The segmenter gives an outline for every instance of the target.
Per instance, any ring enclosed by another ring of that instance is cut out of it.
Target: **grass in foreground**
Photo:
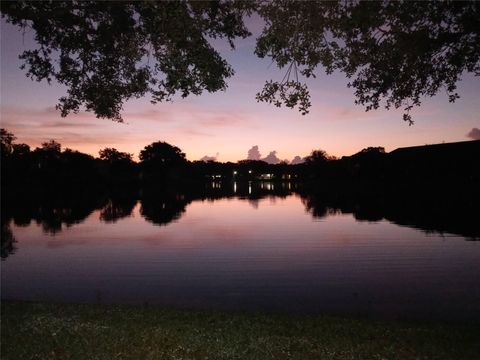
[[[154,307],[48,304],[19,302],[2,302],[1,331],[1,359],[8,359],[370,359],[480,359],[480,327],[460,327],[456,326],[385,323],[366,320],[302,316],[237,314],[206,311],[172,310]]]

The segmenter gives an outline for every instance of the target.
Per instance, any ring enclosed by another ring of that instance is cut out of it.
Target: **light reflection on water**
[[[134,201],[124,214],[110,203],[93,211],[82,221],[65,227],[51,235],[36,221],[24,226],[10,225],[16,241],[17,251],[2,262],[2,298],[41,301],[160,304],[169,306],[292,312],[313,312],[362,315],[389,318],[425,318],[451,320],[480,319],[480,241],[466,241],[462,236],[427,233],[413,228],[397,225],[384,219],[377,221],[357,221],[352,214],[329,208],[323,217],[313,217],[306,209],[306,200],[295,193],[279,197],[247,198],[234,197],[198,200],[182,203],[185,199],[175,195],[182,206],[172,205],[168,197],[159,198],[154,205]],[[174,216],[163,214],[171,209]],[[246,192],[251,195],[251,183]]]

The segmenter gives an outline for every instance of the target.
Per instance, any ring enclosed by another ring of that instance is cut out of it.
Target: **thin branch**
[[[289,79],[291,70],[293,63],[291,63],[288,68],[286,73],[282,79],[281,84],[285,83],[285,79],[288,83]]]

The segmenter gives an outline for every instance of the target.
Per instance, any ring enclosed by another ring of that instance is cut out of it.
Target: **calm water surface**
[[[126,209],[116,209],[108,202],[86,214],[83,219],[50,230],[40,221],[25,221],[19,226],[17,221],[9,220],[10,230],[15,240],[15,251],[1,262],[2,299],[66,302],[156,304],[179,307],[319,313],[409,319],[480,320],[480,243],[458,235],[427,232],[407,226],[399,226],[386,219],[375,221],[358,221],[353,214],[327,208],[320,216],[313,216],[305,198],[292,193],[280,197],[272,195],[261,198],[223,197],[216,199],[198,199],[186,202],[170,215],[160,214],[172,205],[160,199],[153,205],[135,200]]]

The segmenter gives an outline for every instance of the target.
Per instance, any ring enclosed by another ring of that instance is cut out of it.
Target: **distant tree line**
[[[69,148],[62,150],[61,144],[54,140],[44,142],[41,146],[31,150],[29,145],[15,142],[15,136],[6,129],[1,129],[1,164],[2,188],[26,185],[31,186],[49,186],[53,187],[75,185],[109,186],[175,184],[190,184],[202,181],[222,182],[227,181],[294,181],[315,184],[321,182],[346,182],[353,181],[376,182],[407,182],[424,181],[439,182],[452,180],[473,183],[480,182],[480,172],[478,164],[480,157],[480,141],[475,141],[404,148],[387,153],[383,147],[368,147],[353,155],[338,159],[328,155],[324,150],[315,150],[300,164],[289,164],[285,162],[277,164],[270,164],[260,160],[241,160],[237,162],[197,161],[188,161],[181,149],[165,142],[160,141],[147,145],[140,153],[138,162],[133,161],[133,155],[113,148],[100,149],[98,158]]]
[[[269,164],[263,161],[255,160],[242,160],[236,163],[230,162],[223,163],[215,161],[188,161],[180,148],[162,141],[155,142],[146,146],[140,153],[138,162],[133,160],[133,154],[122,152],[114,148],[105,148],[99,151],[99,156],[95,157],[72,149],[62,149],[61,144],[54,140],[42,143],[41,146],[32,150],[28,144],[15,143],[16,137],[6,129],[1,129],[1,154],[2,180],[5,185],[50,185],[54,186],[72,184],[79,184],[86,185],[90,184],[119,185],[197,182],[202,180],[215,181],[248,180],[277,180],[298,178],[301,166],[284,164]]]

